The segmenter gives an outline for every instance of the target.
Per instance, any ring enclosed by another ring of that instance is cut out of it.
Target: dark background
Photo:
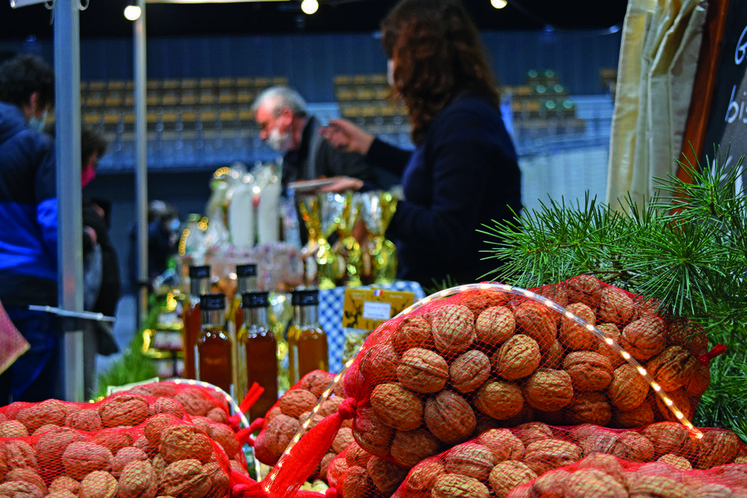
[[[266,2],[199,4],[195,5],[151,4],[147,6],[147,36],[185,36],[242,34],[352,32],[376,31],[380,21],[397,1],[393,0],[319,0],[320,8],[314,15],[306,16],[301,12],[299,0],[284,2]],[[462,0],[479,27],[485,30],[521,30],[542,29],[549,26],[559,29],[605,29],[623,22],[628,0],[510,0],[506,8],[497,11],[490,4],[490,0]],[[80,0],[88,7],[80,13],[80,37],[117,37],[131,35],[132,27],[122,14],[128,0]],[[53,37],[53,29],[50,25],[51,11],[41,4],[12,9],[9,0],[0,0],[0,39],[23,38],[27,36]]]

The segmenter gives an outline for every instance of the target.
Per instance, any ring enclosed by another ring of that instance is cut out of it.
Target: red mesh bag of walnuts
[[[239,471],[239,446],[231,430],[225,426],[209,420],[196,418],[191,421],[168,412],[150,413],[136,425],[111,426],[88,431],[62,425],[63,417],[58,418],[59,425],[46,420],[40,425],[24,415],[23,410],[41,407],[55,413],[61,409],[69,415],[98,412],[84,409],[79,404],[50,400],[36,404],[27,404],[17,414],[21,418],[2,421],[3,437],[0,441],[0,496],[71,496],[92,497],[96,496],[153,497],[160,495],[219,498],[229,496],[232,476]],[[92,405],[99,409],[116,399],[119,404],[132,395],[123,394]],[[212,426],[223,427],[225,431],[212,432]],[[15,436],[8,435],[11,430],[17,431]]]
[[[747,446],[731,431],[714,428],[695,429],[703,437],[697,438],[680,423],[660,422],[636,429],[612,429],[590,424],[556,427],[539,422],[528,422],[513,428],[497,428],[485,430],[469,441],[455,445],[436,456],[425,459],[412,468],[394,496],[399,497],[452,496],[496,497],[513,496],[580,496],[573,488],[566,490],[555,479],[564,474],[555,471],[573,466],[621,473],[623,465],[639,474],[666,477],[695,469],[690,475],[715,475],[722,466],[747,463]],[[587,492],[595,491],[594,496],[629,496],[617,494],[615,484],[595,490],[592,483],[587,483]],[[515,488],[533,482],[529,494],[515,494]],[[653,496],[704,496],[691,493]],[[619,483],[625,488],[629,483],[623,480]]]
[[[374,498],[391,496],[405,479],[409,469],[400,466],[380,457],[372,455],[354,442],[333,458],[327,466],[327,478],[330,486],[338,496],[353,498]]]
[[[511,427],[534,420],[559,425],[588,423],[618,427],[635,427],[666,419],[687,423],[710,380],[707,358],[707,338],[698,328],[686,322],[664,316],[650,300],[637,297],[590,277],[584,276],[530,291],[497,285],[466,286],[460,292],[444,291],[413,311],[394,318],[373,332],[345,376],[345,391],[355,399],[356,413],[352,431],[358,443],[371,453],[402,465],[413,459],[413,447],[421,449],[421,459],[471,438],[481,426],[492,425]]]
[[[253,442],[255,458],[262,463],[272,466],[276,464],[294,437],[302,433],[302,428],[311,429],[325,417],[337,412],[340,405],[345,398],[342,392],[341,384],[333,385],[334,374],[320,370],[315,370],[308,373],[280,397],[263,419],[256,422],[260,432]],[[352,432],[352,421],[346,421],[338,431],[327,452],[332,455],[324,457],[328,461],[353,441]],[[311,480],[320,477],[326,479],[326,473],[316,469],[310,477]],[[332,390],[320,404],[323,393],[328,389]]]
[[[583,275],[530,291],[500,284],[475,284],[448,289],[427,297],[373,331],[343,376],[345,396],[333,420],[327,417],[278,460],[278,467],[288,463],[301,476],[314,461],[317,466],[342,421],[353,416],[352,432],[357,444],[371,454],[402,467],[410,467],[457,444],[470,440],[487,427],[512,427],[536,420],[559,426],[586,423],[622,428],[672,420],[693,428],[689,420],[710,380],[708,338],[696,324],[667,315],[659,303],[610,286],[591,276]],[[273,478],[284,474],[276,467]]]

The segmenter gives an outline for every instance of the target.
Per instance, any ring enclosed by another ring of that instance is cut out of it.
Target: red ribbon
[[[727,349],[726,345],[722,344],[716,344],[711,350],[706,353],[700,355],[696,355],[697,359],[706,366],[709,366],[710,360],[725,353]]]
[[[335,413],[325,418],[304,434],[295,446],[285,455],[281,459],[275,467],[276,472],[269,487],[270,496],[296,496],[300,487],[314,471],[323,457],[328,451],[344,420],[354,417],[355,413],[356,402],[354,398],[346,398]]]

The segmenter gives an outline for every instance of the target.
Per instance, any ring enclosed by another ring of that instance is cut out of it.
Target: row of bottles
[[[250,419],[264,416],[278,398],[278,373],[277,340],[270,325],[268,291],[257,291],[257,270],[255,264],[237,265],[237,290],[228,307],[228,317],[226,317],[226,294],[210,292],[210,267],[206,265],[189,267],[190,287],[189,296],[183,307],[185,378],[200,380],[216,385],[240,402],[254,381],[264,388],[263,394],[250,410]],[[318,289],[300,289],[292,292],[293,320],[288,332],[289,376],[290,385],[294,385],[305,374],[315,369],[328,370],[328,348],[326,335],[319,324],[318,311],[319,298]]]

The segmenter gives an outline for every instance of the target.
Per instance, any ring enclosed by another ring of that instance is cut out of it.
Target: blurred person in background
[[[319,133],[321,124],[317,118],[309,114],[306,102],[298,92],[286,86],[273,86],[263,91],[252,104],[252,111],[259,128],[260,139],[267,143],[271,148],[283,154],[283,171],[282,182],[284,189],[291,183],[298,181],[341,176],[352,177],[370,184],[374,183],[374,174],[361,155],[338,150],[331,146]]]
[[[84,238],[85,310],[101,313],[109,317],[115,317],[121,293],[121,285],[118,256],[109,234],[111,226],[111,203],[104,199],[87,197],[85,187],[95,178],[99,160],[104,156],[107,146],[106,140],[94,130],[84,127],[81,131],[81,156],[83,160],[81,172],[81,186],[83,191],[82,217],[84,228]],[[96,354],[107,356],[119,352],[119,347],[114,336],[111,322],[97,321],[86,321],[84,329],[84,394],[88,398],[94,395],[96,370]]]
[[[388,59],[389,82],[396,96],[405,102],[412,127],[412,140],[416,147],[412,152],[399,149],[376,138],[346,120],[333,120],[321,132],[336,148],[362,154],[368,163],[402,175],[403,199],[399,201],[386,235],[395,242],[398,252],[398,278],[419,282],[424,287],[437,288],[445,284],[461,284],[485,280],[501,263],[487,254],[495,242],[486,242],[491,237],[477,231],[515,218],[521,210],[521,178],[516,151],[501,116],[499,93],[476,27],[459,0],[401,0],[382,21],[382,43]],[[357,179],[344,179],[327,190],[359,189],[362,183]]]
[[[38,56],[20,55],[0,65],[0,218],[4,221],[0,233],[0,299],[12,322],[30,344],[30,349],[18,358],[0,377],[0,406],[16,401],[40,401],[52,398],[63,399],[62,332],[57,316],[52,313],[29,311],[29,305],[58,306],[58,259],[57,250],[58,234],[55,149],[53,140],[43,132],[47,113],[54,108],[55,79],[52,67]]]
[[[174,265],[173,259],[178,255],[178,246],[180,234],[180,221],[176,207],[169,203],[162,200],[154,200],[149,203],[147,216],[148,256],[148,281],[142,284],[147,286],[152,290],[153,280],[162,275]],[[130,253],[129,258],[130,278],[134,291],[138,290],[137,273],[137,243],[136,228],[134,224],[130,231]]]

